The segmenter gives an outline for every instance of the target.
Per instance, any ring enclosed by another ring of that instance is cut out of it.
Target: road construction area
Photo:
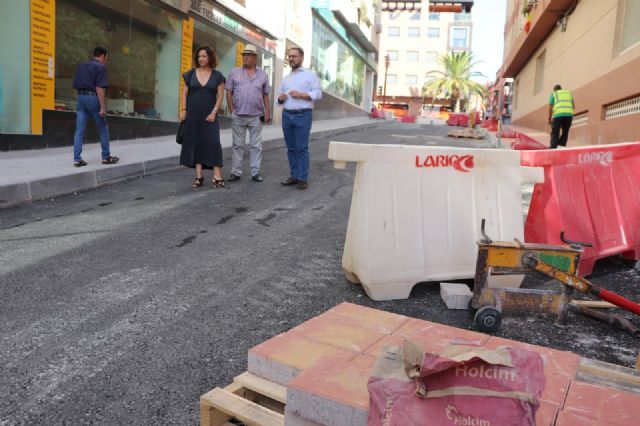
[[[370,299],[359,285],[348,282],[341,265],[355,173],[353,163],[338,171],[327,157],[330,139],[312,141],[309,187],[305,192],[279,185],[289,175],[284,147],[263,152],[263,183],[254,182],[245,177],[223,189],[212,189],[209,174],[203,188],[192,189],[193,170],[182,169],[138,178],[92,190],[39,201],[0,210],[0,425],[68,424],[81,425],[155,425],[198,424],[200,396],[216,386],[224,386],[247,369],[247,350],[345,301],[369,307],[470,330],[473,322],[466,310],[448,310],[440,296],[439,282],[426,282],[415,286],[408,299],[376,302]],[[581,356],[634,368],[640,348],[640,339],[601,323],[569,313],[567,328],[556,327],[552,318],[508,311],[496,336],[572,352]],[[333,138],[343,142],[490,148],[492,141],[447,138],[448,127],[417,123],[394,123]],[[631,262],[615,256],[597,262],[589,281],[635,301],[640,300],[640,275]],[[523,288],[560,289],[561,284],[546,278],[526,277]],[[624,313],[629,320],[640,326],[640,318]]]

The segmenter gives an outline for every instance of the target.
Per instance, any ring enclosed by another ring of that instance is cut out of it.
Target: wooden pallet
[[[585,358],[581,358],[576,378],[577,380],[605,387],[607,387],[640,395],[640,371],[636,369],[624,367],[590,359]]]
[[[200,426],[237,426],[228,422],[233,419],[252,426],[284,426],[284,408],[286,404],[286,387],[269,381],[246,372],[234,378],[233,382],[224,388],[216,388],[206,393],[200,397]]]
[[[462,130],[452,130],[448,132],[448,136],[450,137],[470,139],[478,139],[476,140],[484,139],[484,135],[483,134],[472,129],[466,129]]]

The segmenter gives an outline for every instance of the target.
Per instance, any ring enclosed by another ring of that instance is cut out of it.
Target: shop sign
[[[42,109],[54,109],[55,73],[55,0],[30,0],[30,59],[31,65],[30,69],[31,99],[31,133],[36,134],[42,134]]]
[[[235,66],[240,68],[243,64],[242,51],[243,53],[246,44],[240,41],[236,41],[236,62]]]
[[[193,68],[192,58],[193,40],[194,21],[192,17],[187,20],[182,20],[182,33],[181,56],[180,76],[179,89],[180,93],[179,100],[179,111],[181,111],[183,107],[182,102],[184,87],[184,82],[182,76],[184,73]]]
[[[275,41],[270,40],[253,30],[245,26],[231,16],[226,15],[224,11],[211,4],[196,0],[192,2],[191,8],[194,12],[206,19],[222,27],[227,29],[236,34],[267,50],[274,52],[277,45]]]

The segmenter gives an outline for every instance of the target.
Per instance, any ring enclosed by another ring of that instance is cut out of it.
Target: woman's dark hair
[[[194,64],[195,68],[200,67],[198,60],[198,56],[200,51],[204,50],[207,54],[209,59],[209,64],[213,70],[218,66],[218,59],[214,49],[207,45],[205,45],[198,48],[195,53],[194,58]]]

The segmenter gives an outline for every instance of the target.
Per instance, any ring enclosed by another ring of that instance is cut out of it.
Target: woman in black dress
[[[196,176],[192,186],[196,188],[202,186],[204,181],[203,169],[213,169],[213,186],[220,189],[226,185],[221,172],[222,164],[222,153],[219,124],[216,118],[223,98],[225,77],[215,69],[217,65],[217,58],[213,49],[208,46],[203,46],[197,49],[194,59],[195,68],[186,72],[183,76],[185,86],[183,94],[183,109],[180,114],[180,120],[186,120],[179,164],[196,169]]]

